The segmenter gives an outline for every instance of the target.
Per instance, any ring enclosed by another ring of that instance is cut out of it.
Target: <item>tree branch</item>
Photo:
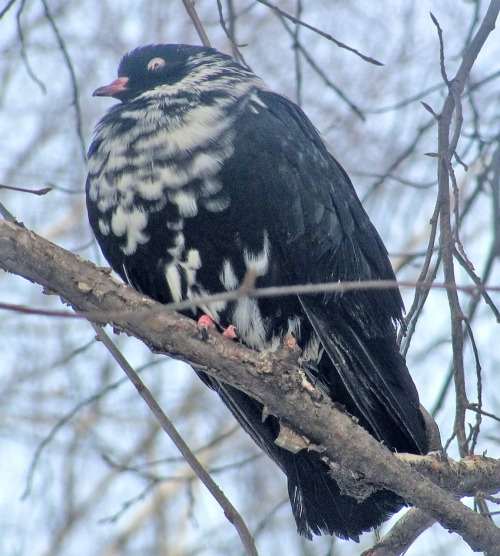
[[[389,532],[385,535],[372,547],[362,552],[360,556],[398,556],[405,553],[419,535],[435,523],[435,520],[426,513],[417,508],[413,508],[408,512],[393,526]]]
[[[307,382],[303,373],[282,354],[257,353],[235,342],[230,342],[217,334],[210,334],[209,341],[201,341],[194,321],[163,309],[160,305],[112,278],[106,270],[100,269],[17,224],[0,220],[0,267],[41,285],[60,296],[78,312],[100,314],[101,325],[103,311],[119,316],[112,323],[116,328],[140,339],[155,352],[164,353],[188,362],[207,373],[248,393],[263,403],[269,411],[311,442],[310,449],[320,450],[333,465],[333,470],[341,479],[354,474],[360,483],[389,489],[399,494],[409,503],[427,512],[449,530],[460,534],[473,550],[482,550],[492,555],[499,555],[500,533],[493,523],[481,517],[458,501],[456,492],[447,492],[392,454],[365,431],[351,418],[337,409]],[[489,459],[476,457],[474,471],[470,471],[462,461],[463,473],[456,474],[452,466],[437,463],[427,466],[434,482],[460,489],[464,476],[473,476],[473,485],[480,484],[481,491],[493,493],[500,489],[500,463]]]
[[[456,284],[453,256],[456,244],[460,245],[458,238],[458,211],[455,215],[457,223],[455,236],[451,221],[450,196],[450,181],[451,181],[455,198],[458,194],[452,162],[461,132],[462,118],[461,96],[474,63],[489,35],[494,30],[500,7],[500,0],[492,0],[481,24],[474,37],[465,50],[460,66],[454,78],[449,80],[446,74],[443,38],[441,29],[435,17],[431,14],[432,21],[437,27],[440,44],[440,61],[442,77],[448,88],[448,93],[438,120],[438,152],[439,156],[438,171],[438,195],[437,204],[440,216],[440,240],[445,283]],[[465,319],[457,292],[454,288],[447,290],[450,309],[454,375],[456,396],[456,411],[454,431],[457,437],[460,456],[463,457],[469,453],[468,441],[465,429],[465,413],[469,403],[467,397],[463,356],[464,342],[463,320]],[[455,115],[455,127],[451,135],[452,116]]]
[[[173,424],[162,409],[150,391],[129,363],[101,327],[92,323],[98,339],[103,343],[142,397],[154,415],[159,424],[169,437],[195,473],[221,507],[228,521],[234,525],[241,540],[247,556],[258,556],[253,539],[243,519],[236,509],[191,450]]]

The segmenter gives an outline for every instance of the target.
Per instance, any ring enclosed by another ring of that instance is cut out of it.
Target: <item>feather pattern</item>
[[[255,273],[257,287],[395,278],[384,245],[363,208],[348,177],[302,110],[288,99],[269,90],[253,73],[213,49],[182,45],[152,45],[134,50],[121,61],[118,80],[96,91],[100,95],[116,96],[122,103],[111,108],[98,125],[89,152],[89,172],[86,189],[89,220],[103,252],[112,267],[133,287],[163,303],[237,289],[250,269]],[[357,418],[361,426],[391,450],[426,453],[427,439],[416,390],[396,343],[396,324],[402,321],[402,300],[396,287],[389,289],[220,302],[198,306],[188,313],[197,318],[206,313],[222,328],[236,325],[240,342],[259,350],[275,350],[286,332],[292,333],[303,351],[304,364],[323,392]],[[294,454],[274,444],[280,427],[276,416],[263,416],[263,406],[243,392],[199,372],[200,378],[220,396],[240,424],[287,476],[290,501],[300,535],[329,534],[356,539],[364,531],[374,528],[405,503],[395,494],[380,489],[361,502],[342,492],[318,454],[303,450]]]

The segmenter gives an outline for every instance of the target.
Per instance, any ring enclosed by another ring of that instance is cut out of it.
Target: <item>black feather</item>
[[[289,100],[269,91],[255,75],[215,50],[182,45],[155,45],[137,49],[123,59],[119,72],[121,79],[96,93],[116,96],[124,103],[113,107],[99,123],[89,154],[87,201],[90,222],[106,258],[117,272],[135,288],[163,303],[236,289],[250,268],[257,273],[257,287],[329,282],[395,279],[384,245],[365,212],[348,177],[302,110]],[[187,313],[197,318],[206,312],[223,328],[236,323],[240,341],[255,349],[275,349],[286,332],[292,332],[303,351],[305,368],[325,394],[348,410],[368,432],[392,450],[426,453],[427,439],[416,390],[396,343],[396,324],[402,321],[403,304],[397,287],[387,289],[274,298],[205,305]],[[300,535],[328,533],[351,539],[375,527],[405,503],[395,493],[379,490],[360,502],[342,492],[318,454],[303,450],[295,454],[275,445],[280,426],[275,416],[263,417],[263,406],[242,392],[199,372],[201,379],[218,393],[240,424],[287,475],[290,499]]]

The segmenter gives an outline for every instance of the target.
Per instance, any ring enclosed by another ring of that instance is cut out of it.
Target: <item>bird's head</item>
[[[230,58],[214,49],[200,46],[169,44],[159,44],[139,47],[131,51],[122,58],[118,70],[118,78],[107,86],[101,87],[94,91],[93,96],[108,96],[116,98],[123,102],[128,102],[148,92],[165,92],[170,95],[179,84],[190,87],[208,80],[212,80],[224,72],[243,72],[253,75]]]

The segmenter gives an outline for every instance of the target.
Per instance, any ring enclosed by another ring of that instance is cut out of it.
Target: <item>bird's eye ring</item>
[[[165,66],[166,64],[165,60],[162,59],[157,57],[150,60],[147,66],[148,71],[149,70],[156,70],[161,68]]]

